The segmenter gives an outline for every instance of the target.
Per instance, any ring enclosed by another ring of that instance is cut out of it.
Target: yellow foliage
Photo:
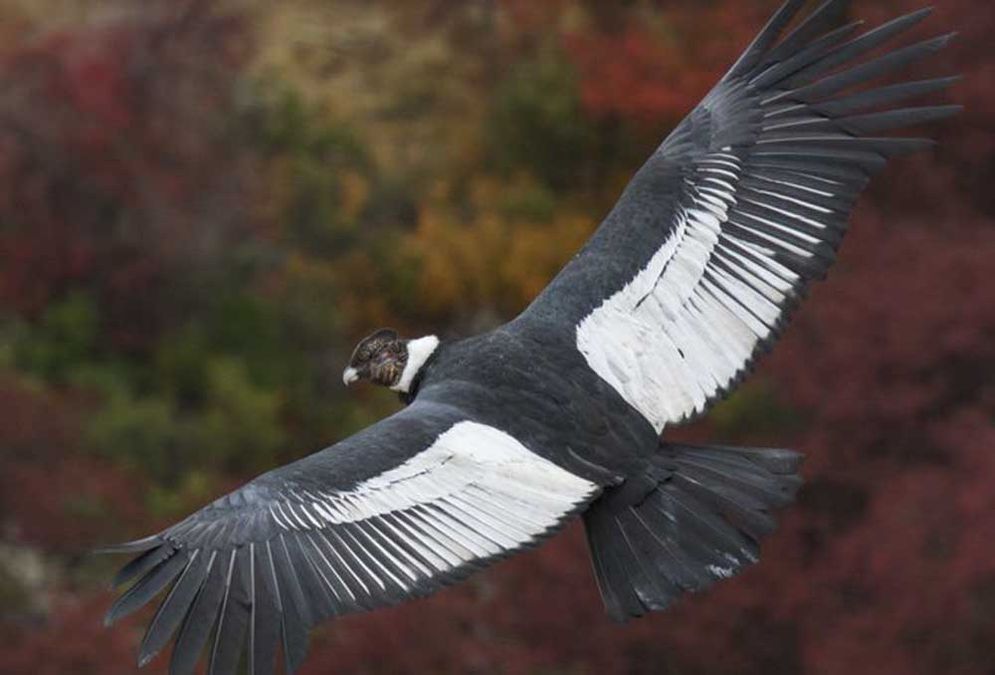
[[[401,173],[437,173],[441,169],[476,158],[480,121],[486,111],[486,61],[455,45],[459,22],[486,21],[486,17],[477,17],[471,3],[458,7],[446,21],[432,18],[433,3],[356,2],[348,0],[295,0],[254,5],[260,34],[256,71],[263,74],[276,73],[332,117],[363,128],[379,166],[390,166]]]
[[[551,220],[541,222],[509,213],[502,202],[517,191],[528,189],[522,183],[504,184],[488,179],[476,179],[470,189],[470,206],[466,209],[452,207],[452,200],[442,200],[431,205],[422,212],[418,227],[410,238],[410,247],[419,261],[419,300],[426,310],[436,315],[467,313],[482,308],[489,309],[506,318],[523,309],[580,247],[593,230],[596,224],[591,217],[566,209],[553,215]]]
[[[370,187],[368,180],[356,171],[346,171],[341,176],[341,208],[343,215],[349,219],[354,219],[358,217],[361,211],[366,204],[369,197]]]
[[[537,296],[556,273],[581,247],[593,230],[595,223],[589,216],[565,213],[547,224],[532,224],[520,228],[513,240],[504,270],[508,285],[517,289],[527,303]]]

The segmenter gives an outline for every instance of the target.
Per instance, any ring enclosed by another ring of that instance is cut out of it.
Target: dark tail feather
[[[786,450],[662,444],[650,476],[609,490],[583,515],[596,576],[608,614],[618,621],[668,607],[682,592],[703,590],[717,581],[732,576],[759,559],[759,539],[776,529],[771,510],[790,504],[801,481],[797,473],[802,456]]]

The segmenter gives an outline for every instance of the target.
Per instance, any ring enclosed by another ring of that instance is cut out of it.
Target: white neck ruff
[[[408,393],[411,385],[421,369],[437,348],[440,342],[436,336],[432,335],[409,341],[406,346],[408,351],[407,361],[399,382],[389,389],[399,392]]]

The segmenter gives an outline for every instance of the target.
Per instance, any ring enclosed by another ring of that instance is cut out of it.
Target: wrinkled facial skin
[[[361,379],[366,379],[376,384],[388,387],[394,386],[399,382],[408,358],[406,343],[392,329],[381,329],[360,341],[353,353],[348,366],[343,375],[343,380],[346,385]]]

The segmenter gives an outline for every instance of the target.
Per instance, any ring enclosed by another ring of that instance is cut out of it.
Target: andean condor
[[[141,644],[139,662],[144,665],[177,633],[171,673],[190,673],[207,643],[210,673],[233,672],[246,650],[250,672],[273,672],[279,649],[291,673],[305,661],[308,628],[329,617],[373,609],[434,592],[505,556],[538,544],[579,513],[584,520],[596,579],[609,615],[620,620],[665,608],[685,591],[699,591],[757,561],[759,540],[776,527],[770,511],[789,502],[799,484],[799,454],[784,450],[688,445],[660,441],[664,430],[701,414],[736,385],[778,333],[810,282],[824,277],[847,226],[848,213],[868,181],[891,157],[930,147],[927,139],[881,136],[883,132],[948,117],[956,106],[904,107],[904,100],[943,90],[954,78],[862,86],[941,50],[952,36],[942,36],[875,56],[864,56],[920,22],[929,10],[919,11],[860,34],[860,22],[845,23],[848,0],[827,0],[780,40],[805,0],[787,0],[724,78],[653,153],[591,239],[520,316],[489,333],[446,343],[432,336],[407,341],[388,329],[362,340],[343,375],[346,385],[363,378],[400,392],[408,407],[348,439],[256,479],[158,534],[111,549],[138,555],[117,575],[118,584],[138,579],[108,611],[108,624],[136,610],[168,588]]]

